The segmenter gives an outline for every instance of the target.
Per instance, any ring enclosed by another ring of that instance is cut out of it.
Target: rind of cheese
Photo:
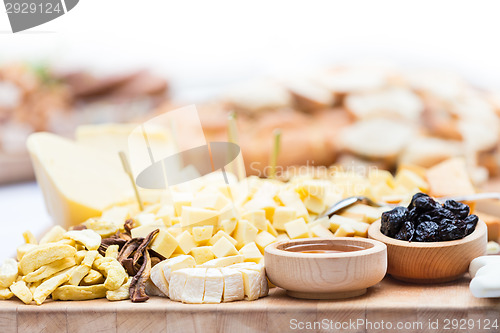
[[[268,295],[269,289],[268,281],[266,276],[265,267],[263,264],[247,263],[239,263],[241,264],[236,264],[229,267],[237,269],[242,268],[250,270],[253,270],[259,273],[260,285],[260,292],[259,297],[263,297]]]
[[[221,267],[220,270],[222,274],[224,281],[224,285],[223,302],[228,302],[240,300],[244,300],[244,287],[243,276],[241,272],[235,269],[225,267]]]
[[[199,304],[203,303],[203,299],[205,288],[206,268],[192,268],[187,270],[187,278],[182,294],[181,299],[183,303]]]
[[[188,276],[188,272],[192,269],[190,268],[183,268],[185,269],[180,269],[173,272],[170,279],[169,284],[169,299],[176,301],[182,301],[182,297]]]
[[[146,283],[145,290],[146,294],[150,296],[156,296],[164,297],[168,296],[164,294],[151,280],[152,279],[148,279]]]
[[[205,285],[205,290],[203,298],[203,303],[220,303],[222,299],[224,288],[224,281],[223,276],[220,270],[215,268],[209,268],[206,270]]]
[[[241,268],[236,268],[241,272],[243,276],[244,287],[245,299],[250,301],[258,299],[261,291],[261,280],[259,272],[254,270]]]
[[[76,143],[53,134],[40,132],[30,135],[27,141],[27,145],[33,164],[37,180],[42,190],[49,213],[56,224],[68,226],[76,225],[96,216],[100,216],[105,209],[121,202],[126,202],[130,200],[132,194],[127,176],[117,158],[113,158],[99,151]]]
[[[244,256],[242,255],[235,255],[233,256],[226,257],[220,258],[218,258],[208,261],[201,265],[199,265],[199,267],[212,268],[216,268],[225,267],[234,264],[243,262]]]
[[[180,269],[196,267],[196,263],[193,257],[189,255],[180,255],[180,256],[166,260],[166,263],[163,265],[162,270],[167,283],[170,283],[171,276],[173,272]]]
[[[150,275],[150,279],[152,282],[156,287],[163,295],[159,295],[162,296],[169,296],[169,285],[167,281],[163,272],[163,268],[168,261],[166,260],[165,260],[161,262],[152,267]]]

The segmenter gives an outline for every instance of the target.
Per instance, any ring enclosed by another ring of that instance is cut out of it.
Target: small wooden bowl
[[[378,220],[371,225],[368,231],[369,238],[377,240],[387,245],[388,261],[388,266],[387,273],[399,280],[416,283],[439,283],[452,281],[457,279],[467,272],[470,262],[475,258],[486,254],[487,236],[487,227],[483,221],[479,221],[474,232],[464,238],[459,240],[439,242],[411,242],[393,239],[381,233],[380,229],[382,221]]]
[[[267,276],[272,283],[286,290],[288,295],[298,298],[313,299],[336,299],[353,297],[363,295],[367,289],[381,281],[386,274],[387,262],[386,246],[382,243],[368,239],[345,237],[340,237],[333,239],[311,238],[294,240],[272,244],[265,248],[265,259]],[[286,249],[296,246],[303,246],[307,249],[318,249],[318,247],[332,247],[336,248],[349,246],[359,247],[360,250],[350,252],[330,253],[309,253],[293,252]]]

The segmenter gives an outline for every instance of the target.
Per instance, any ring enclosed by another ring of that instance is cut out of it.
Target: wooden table
[[[323,301],[301,300],[288,297],[282,289],[276,288],[272,289],[268,297],[252,302],[243,301],[223,304],[203,304],[197,305],[174,302],[164,298],[154,297],[147,302],[134,304],[129,301],[111,302],[103,299],[99,300],[74,302],[49,301],[41,306],[23,304],[18,300],[0,301],[0,329],[1,333],[20,332],[83,332],[87,333],[102,332],[232,332],[377,332],[388,331],[389,322],[393,327],[393,332],[500,332],[500,328],[493,328],[486,330],[482,327],[488,320],[492,323],[496,320],[500,326],[500,299],[478,299],[473,297],[468,290],[469,279],[465,277],[457,282],[438,285],[411,285],[386,277],[382,282],[370,289],[366,295],[348,300]],[[326,326],[309,330],[302,326],[316,321]],[[457,320],[459,324],[465,323],[465,330],[452,330],[452,320]],[[398,323],[413,325],[412,329],[396,329]],[[436,329],[429,329],[429,322],[437,324]],[[469,329],[467,323],[474,323],[474,328]],[[449,330],[444,327],[449,319]]]

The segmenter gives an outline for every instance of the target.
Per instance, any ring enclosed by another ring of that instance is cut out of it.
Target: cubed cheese
[[[266,218],[265,211],[263,210],[250,210],[242,214],[242,219],[248,220],[250,222],[258,229],[261,230],[266,230]]]
[[[272,223],[274,228],[279,231],[284,231],[285,229],[285,224],[296,219],[297,217],[297,212],[294,208],[286,207],[277,207],[274,212],[273,218],[273,222]]]
[[[236,229],[234,233],[234,238],[235,238],[237,242],[236,247],[238,249],[242,248],[245,244],[255,241],[255,239],[258,233],[258,229],[252,224],[249,222],[245,220],[239,220]]]
[[[342,211],[340,215],[354,219],[363,222],[371,223],[381,218],[381,213],[380,209],[370,206],[362,204],[356,204],[350,207],[349,207]]]
[[[173,271],[169,282],[169,299],[176,301],[182,301],[182,297],[186,284],[188,277],[189,271],[193,268],[186,268]]]
[[[303,218],[300,218],[293,221],[289,222],[285,224],[285,229],[288,235],[291,239],[304,238],[310,237],[309,236],[309,231],[306,223]]]
[[[235,229],[237,224],[237,220],[236,218],[232,218],[230,219],[226,219],[221,222],[221,227],[220,225],[221,230],[228,234],[229,235],[231,235]]]
[[[350,225],[346,224],[342,224],[337,230],[334,235],[336,237],[350,237],[354,236],[355,233],[353,228]]]
[[[423,192],[427,192],[429,190],[429,186],[425,179],[407,169],[401,169],[396,175],[395,179],[395,183],[404,187],[409,190],[416,188]]]
[[[137,215],[134,218],[137,223],[141,226],[152,224],[155,224],[156,218],[155,214],[149,213],[141,213]]]
[[[177,240],[170,234],[167,230],[161,229],[151,244],[151,249],[168,259],[178,246]]]
[[[103,212],[101,218],[100,218],[102,221],[111,222],[120,227],[124,225],[125,221],[130,218],[130,207],[127,207],[115,206],[111,208],[104,211]]]
[[[304,199],[304,204],[307,209],[310,213],[319,214],[321,214],[326,208],[324,201],[315,197],[309,196]]]
[[[295,209],[297,217],[303,217],[308,222],[309,215],[307,209],[297,193],[291,189],[283,189],[278,192],[277,197],[283,206],[289,207],[293,207]]]
[[[259,298],[261,290],[261,281],[259,272],[253,270],[241,268],[235,268],[242,273],[243,277],[244,286],[245,300],[255,300]]]
[[[160,225],[154,224],[142,225],[138,227],[131,229],[131,236],[134,238],[141,237],[145,237],[150,233],[156,229],[165,230],[162,223]]]
[[[184,227],[205,226],[210,225],[216,226],[218,222],[218,212],[216,211],[205,209],[193,207],[183,207],[181,217],[181,226]]]
[[[324,238],[334,238],[334,234],[329,230],[322,225],[321,224],[317,224],[317,225],[310,227],[311,233],[312,231],[313,236]]]
[[[252,262],[259,263],[263,258],[263,256],[261,252],[257,246],[255,242],[251,242],[242,247],[239,251],[240,254],[244,256],[244,261],[248,262]]]
[[[278,237],[278,232],[273,226],[269,220],[266,220],[266,231],[276,237],[277,235]]]
[[[221,230],[220,230],[209,240],[208,244],[211,245],[213,245],[222,237],[226,238],[228,240],[234,245],[236,246],[237,242],[236,240],[225,232]]]
[[[162,205],[156,214],[156,218],[162,220],[165,226],[167,227],[172,226],[172,217],[174,217],[175,216],[174,207],[170,205]]]
[[[247,211],[259,210],[263,210],[265,211],[266,219],[272,219],[275,210],[277,206],[276,202],[271,198],[273,197],[264,197],[254,196],[254,198],[246,203],[244,204],[243,208]]]
[[[203,303],[219,303],[222,301],[222,297],[224,289],[224,282],[223,275],[219,269],[215,268],[208,268],[206,272],[205,283],[205,290],[203,299]]]
[[[290,239],[286,233],[282,233],[278,235],[276,239],[277,242],[289,241]]]
[[[265,271],[265,267],[264,264],[246,263],[241,263],[230,266],[229,268],[233,268],[237,269],[241,268],[255,271],[259,273],[260,287],[260,292],[259,297],[263,297],[268,295],[269,289],[269,287]]]
[[[189,253],[192,249],[196,247],[196,244],[190,232],[186,230],[186,231],[183,232],[178,236],[176,238],[178,245],[177,249],[176,250],[178,253],[185,254]]]
[[[231,202],[223,195],[221,193],[215,192],[208,193],[208,191],[202,191],[197,193],[194,198],[191,205],[193,207],[208,209],[219,211],[221,210]]]
[[[203,243],[206,242],[212,238],[214,227],[212,226],[201,226],[199,227],[193,227],[192,230],[192,234],[195,242],[199,243]]]
[[[255,240],[255,242],[259,249],[263,252],[265,247],[275,242],[276,241],[276,237],[266,231],[261,231],[257,236]]]
[[[174,205],[174,211],[175,215],[179,217],[182,215],[183,209],[185,207],[190,207],[192,202],[194,198],[193,194],[190,192],[174,192],[172,196],[172,198]]]
[[[190,253],[194,258],[195,260],[197,265],[200,265],[206,262],[215,258],[215,256],[211,249],[213,247],[209,246],[202,246],[198,247],[192,248]]]
[[[167,259],[165,264],[163,265],[162,270],[166,281],[170,284],[172,273],[178,270],[186,268],[192,268],[196,266],[196,263],[193,257],[189,255],[180,255],[174,258]]]
[[[217,258],[226,257],[239,254],[235,247],[234,246],[227,238],[223,237],[221,237],[212,247],[212,251]]]
[[[169,284],[166,279],[164,275],[163,270],[164,265],[168,262],[168,260],[164,260],[151,268],[150,278],[151,280],[154,284],[164,295],[168,297],[169,295]]]

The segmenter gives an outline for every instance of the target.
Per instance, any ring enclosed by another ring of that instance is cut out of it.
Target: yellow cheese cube
[[[111,208],[104,211],[103,211],[102,215],[100,219],[107,222],[111,222],[118,226],[122,227],[126,220],[130,218],[130,207],[125,207],[115,206]]]
[[[144,207],[143,213],[150,213],[156,215],[161,206],[160,204],[156,203],[155,204],[151,204]],[[140,199],[144,200],[143,198]]]
[[[288,235],[291,239],[304,238],[310,237],[309,236],[309,231],[306,223],[304,219],[300,218],[293,221],[289,222],[285,224],[285,229]]]
[[[255,239],[255,243],[262,252],[263,252],[265,247],[270,244],[275,242],[276,241],[276,237],[266,231],[261,231],[257,236]]]
[[[211,225],[216,226],[218,222],[218,212],[211,210],[204,209],[193,207],[184,206],[182,210],[181,219],[181,226],[184,227],[204,226]]]
[[[227,238],[223,237],[221,237],[212,247],[211,249],[214,254],[217,258],[226,257],[239,254],[235,247]]]
[[[328,238],[334,238],[334,234],[329,230],[326,228],[321,224],[318,224],[311,227],[310,228],[311,232],[315,237]]]
[[[296,212],[296,217],[303,217],[307,222],[309,218],[308,211],[301,199],[299,195],[294,191],[290,189],[283,189],[278,192],[277,198],[282,205],[288,207],[293,207]]]
[[[230,241],[233,245],[236,245],[237,243],[236,239],[235,239],[229,235],[225,232],[221,230],[220,230],[209,240],[208,244],[210,245],[214,245],[219,239],[223,237]]]
[[[154,240],[151,244],[151,249],[166,258],[169,258],[178,246],[177,240],[166,230],[160,228],[160,232],[157,235]]]
[[[179,226],[172,226],[167,229],[170,234],[175,237],[179,236],[184,230]]]
[[[242,247],[239,251],[240,254],[243,255],[245,263],[246,262],[251,262],[260,263],[263,258],[263,256],[261,252],[257,246],[255,242],[251,242]]]
[[[259,210],[263,210],[265,211],[266,219],[267,219],[271,220],[273,216],[275,210],[277,206],[276,202],[272,198],[266,197],[260,197],[256,196],[251,200],[249,201],[243,206],[244,210],[248,211]]]
[[[240,219],[240,216],[237,210],[234,205],[231,203],[227,205],[219,212],[219,219],[218,217],[219,224],[222,224],[222,221],[234,219],[236,220]]]
[[[196,244],[193,237],[189,231],[184,231],[178,236],[176,238],[178,245],[178,249],[177,247],[176,252],[183,254],[188,254],[191,250],[192,249],[196,247]]]
[[[339,227],[345,223],[357,222],[357,221],[347,217],[339,215],[332,215],[332,216],[329,221],[329,229],[333,232],[335,233]]]
[[[220,193],[216,192],[207,193],[210,191],[202,191],[197,193],[194,198],[191,204],[192,207],[215,210],[220,211],[231,202],[224,196]]]
[[[296,187],[296,190],[299,194],[303,198],[310,196],[314,197],[323,201],[325,197],[326,193],[328,187],[333,187],[333,183],[323,180],[312,179],[304,181]]]
[[[286,233],[282,233],[278,235],[276,239],[277,242],[289,241],[290,239]]]
[[[232,219],[227,219],[222,221],[221,224],[220,229],[229,235],[231,235],[235,229],[237,224],[237,219],[235,218],[230,218]]]
[[[363,204],[356,204],[342,211],[340,215],[364,222],[371,223],[381,218],[381,213],[380,209],[370,206]]]
[[[317,225],[321,225],[326,228],[328,229],[330,226],[330,221],[328,217],[329,216],[324,216],[324,217],[317,219],[309,223],[308,224],[309,228],[311,228]]]
[[[199,227],[193,227],[192,230],[192,234],[195,242],[199,243],[208,241],[212,237],[214,228],[213,226],[203,226]]]
[[[236,229],[234,233],[235,238],[237,242],[236,248],[240,249],[246,244],[254,241],[258,233],[258,229],[252,224],[249,222],[245,220],[241,220],[239,221],[238,221]]]
[[[269,220],[266,220],[266,231],[276,237],[278,236],[278,232],[277,231],[273,226]]]
[[[307,209],[310,213],[319,214],[321,214],[326,208],[324,201],[315,197],[309,196],[304,199],[304,204]]]
[[[350,237],[354,236],[355,233],[353,228],[350,225],[346,224],[342,224],[337,230],[334,235],[336,237]]]
[[[393,194],[394,190],[386,184],[384,183],[378,183],[378,184],[370,186],[369,190],[371,198],[377,201],[382,201],[382,198]]]
[[[174,207],[170,205],[162,205],[158,211],[157,210],[156,217],[157,219],[161,219],[166,227],[172,226],[172,219],[175,215],[174,211]]]
[[[250,222],[256,227],[260,230],[265,230],[267,229],[266,222],[266,214],[264,210],[253,210],[249,211],[246,211],[246,212],[242,214],[242,219],[248,220]]]
[[[172,198],[174,205],[174,211],[175,215],[179,217],[181,216],[183,211],[183,207],[190,207],[193,199],[193,194],[189,192],[177,192],[173,193]]]
[[[377,169],[369,172],[368,176],[368,180],[369,180],[371,186],[384,185],[388,187],[389,188],[393,188],[394,186],[394,179],[392,175],[389,171],[385,170]]]
[[[139,225],[140,226],[152,224],[154,224],[156,220],[156,218],[155,214],[149,213],[141,213],[137,215],[136,215],[134,219]]]
[[[420,177],[424,179],[426,178],[426,173],[427,169],[423,167],[417,165],[411,164],[402,163],[398,163],[398,166],[397,173],[401,172],[403,170],[408,170],[414,173]]]
[[[427,192],[429,189],[429,185],[426,180],[415,173],[410,171],[411,170],[403,169],[396,174],[395,181],[396,184],[402,186],[408,190],[412,190],[416,188],[423,192]]]
[[[288,207],[277,207],[275,210],[272,223],[274,228],[279,231],[284,231],[285,229],[285,224],[296,219],[297,217],[297,212],[295,209]]]
[[[197,265],[200,265],[206,262],[215,258],[214,254],[211,249],[211,246],[200,246],[202,247],[198,247],[192,248],[190,253],[193,257],[195,260]]]
[[[146,237],[148,234],[157,229],[164,229],[163,224],[158,225],[154,224],[149,224],[151,225],[144,225],[131,229],[131,234],[133,238],[142,237]]]
[[[355,235],[366,238],[368,235],[369,224],[364,222],[357,221],[352,219],[337,215],[333,215],[330,221],[330,229],[333,233],[337,231],[341,225],[347,225],[351,227],[354,231]]]

